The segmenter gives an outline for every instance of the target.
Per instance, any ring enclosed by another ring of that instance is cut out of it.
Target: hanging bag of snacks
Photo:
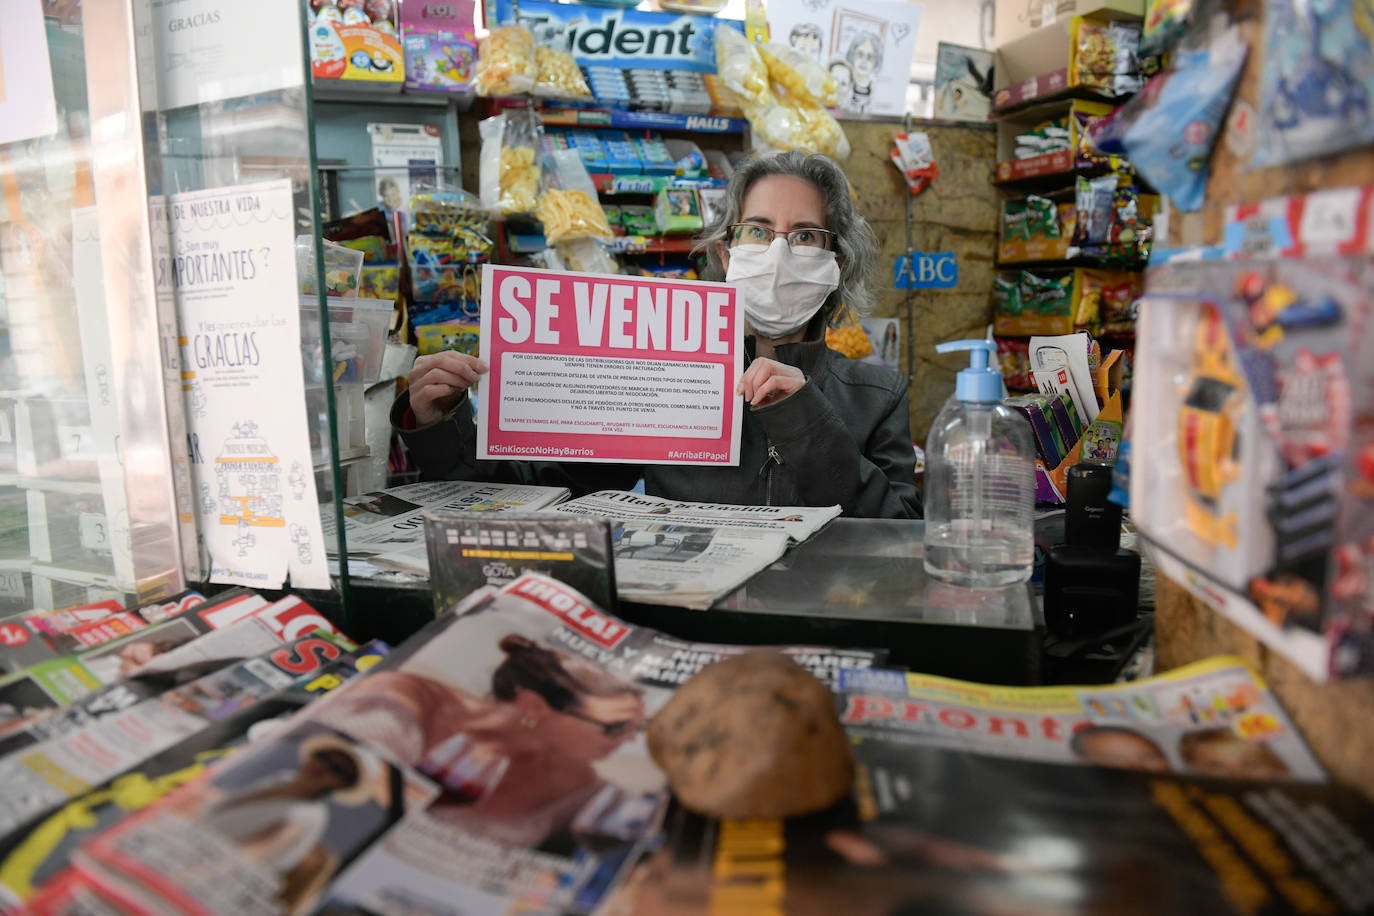
[[[538,74],[538,67],[534,38],[527,28],[516,25],[504,25],[496,28],[479,41],[478,56],[473,82],[474,91],[480,96],[493,97],[522,95],[530,93],[534,88]]]
[[[542,224],[546,241],[553,245],[580,239],[609,239],[613,234],[605,213],[597,198],[595,186],[583,163],[579,152],[575,150],[557,150],[545,155],[542,169],[544,188],[535,214]]]
[[[490,213],[503,217],[533,212],[538,204],[540,172],[537,151],[541,145],[542,126],[535,111],[524,109],[509,111],[484,120],[478,125],[482,144],[479,162],[480,197],[484,208]]]

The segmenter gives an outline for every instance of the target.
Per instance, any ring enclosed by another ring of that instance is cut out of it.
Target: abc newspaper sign
[[[958,282],[958,266],[953,252],[933,253],[913,252],[908,255],[897,258],[894,264],[894,287],[898,289],[946,289],[955,287]]]

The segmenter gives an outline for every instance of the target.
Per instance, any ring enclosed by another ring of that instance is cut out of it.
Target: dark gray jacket
[[[569,487],[574,496],[600,489],[631,489],[642,474],[647,494],[675,500],[756,505],[801,506],[840,505],[845,516],[881,518],[920,518],[923,505],[914,481],[914,454],[909,428],[909,408],[905,379],[884,367],[851,360],[817,340],[779,346],[776,359],[803,370],[808,383],[780,402],[744,412],[739,466],[616,465],[476,460],[476,430],[469,401],[465,400],[445,418],[424,428],[405,429],[410,417],[408,395],[403,393],[393,406],[391,417],[425,479],[493,480]],[[752,357],[753,339],[747,338],[747,350]]]

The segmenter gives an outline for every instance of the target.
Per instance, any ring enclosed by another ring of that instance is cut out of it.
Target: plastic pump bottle
[[[989,365],[996,344],[986,340],[960,340],[937,345],[937,352],[970,351],[970,366],[958,373],[955,392],[937,415],[926,441],[924,567],[929,576],[966,587],[998,587],[1030,579],[1033,565],[1033,512],[1035,492],[1033,431],[1025,417],[1000,403],[1003,389],[1001,375]]]

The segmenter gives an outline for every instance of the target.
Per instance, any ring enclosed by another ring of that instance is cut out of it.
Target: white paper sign
[[[277,0],[235,0],[231,4],[218,0],[138,0],[134,19],[140,32],[150,27],[160,109],[167,110],[303,85],[305,72],[301,54],[300,33],[296,9]]]
[[[411,124],[368,123],[367,129],[371,138],[372,158],[377,184],[377,200],[389,212],[408,209],[411,195],[426,190],[432,190],[437,184],[438,167],[443,163],[442,141],[437,128],[433,125]]]
[[[183,346],[182,361],[199,527],[210,556],[210,581],[264,588],[281,588],[289,571],[294,587],[329,588],[326,560],[318,513],[305,404],[290,181],[283,180],[172,195],[167,201],[172,257],[158,259],[157,274],[168,276],[176,289]]]
[[[41,0],[12,0],[3,5],[3,22],[0,26],[0,144],[50,135],[57,131],[57,112]]]
[[[837,108],[841,113],[903,115],[921,9],[920,5],[897,0],[816,0],[812,2],[770,3],[767,13],[771,41],[787,44],[815,58],[836,79],[838,94]]]

